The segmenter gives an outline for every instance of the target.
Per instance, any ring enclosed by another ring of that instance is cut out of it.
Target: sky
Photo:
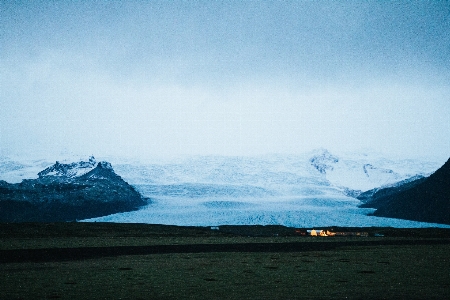
[[[371,149],[388,154],[408,157],[431,156],[446,160],[450,154],[450,1],[38,1],[0,1],[0,155],[73,152],[104,156],[111,155],[137,157],[184,155],[257,155],[269,153],[302,153],[318,148],[325,148],[333,152]]]

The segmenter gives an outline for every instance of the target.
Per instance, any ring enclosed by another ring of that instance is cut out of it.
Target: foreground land
[[[313,237],[301,236],[306,230],[274,226],[221,226],[219,230],[202,227],[184,227],[136,224],[116,224],[94,223],[12,224],[0,223],[0,299],[312,299],[447,299],[450,293],[450,229],[331,228],[340,232],[367,232],[368,236]]]

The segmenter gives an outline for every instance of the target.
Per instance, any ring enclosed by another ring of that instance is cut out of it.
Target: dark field
[[[0,224],[0,299],[450,299],[450,229],[334,228],[335,231],[368,232],[370,237],[304,237],[294,229],[278,226],[221,226],[219,231],[208,228],[134,224],[78,223],[32,224],[5,224]]]

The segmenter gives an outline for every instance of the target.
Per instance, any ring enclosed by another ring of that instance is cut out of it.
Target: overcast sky
[[[450,6],[448,1],[123,1],[6,1],[0,0],[0,154],[5,155],[27,151],[33,153],[58,153],[62,151],[93,154],[147,157],[186,154],[247,155],[269,153],[302,153],[321,146],[335,152],[368,149],[409,157],[424,155],[447,159],[450,155]]]

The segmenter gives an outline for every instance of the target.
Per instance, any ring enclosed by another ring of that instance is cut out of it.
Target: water
[[[331,226],[362,227],[369,227],[374,226],[404,228],[437,227],[443,227],[450,228],[449,225],[419,222],[397,219],[367,216],[375,210],[358,208],[359,201],[351,198],[345,198],[273,197],[264,199],[256,198],[224,198],[216,199],[194,198],[181,198],[167,197],[153,200],[150,204],[137,211],[115,214],[107,216],[85,220],[89,222],[143,223],[188,226],[251,225],[282,225],[290,227],[307,228]]]

